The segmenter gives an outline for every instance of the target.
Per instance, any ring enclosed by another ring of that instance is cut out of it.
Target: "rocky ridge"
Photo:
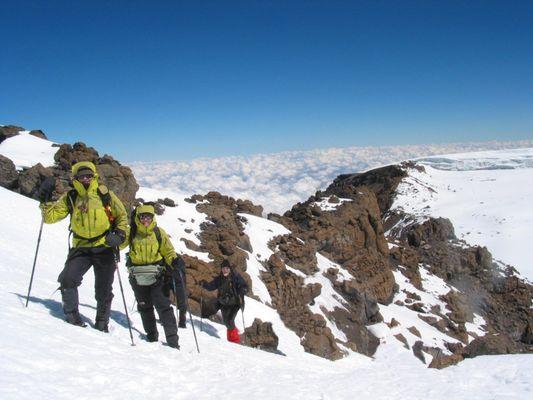
[[[108,155],[101,157],[95,149],[87,146],[83,143],[79,142],[73,145],[67,144],[60,145],[54,157],[55,165],[51,167],[45,167],[39,164],[17,171],[13,162],[0,154],[0,185],[28,197],[38,199],[38,189],[46,177],[52,176],[56,177],[56,186],[52,199],[57,199],[64,193],[71,189],[71,166],[77,162],[84,161],[92,161],[96,166],[101,182],[108,186],[123,202],[128,209],[132,205],[139,186],[130,168],[122,165],[112,157]],[[0,142],[21,132],[23,128],[12,126],[2,126],[0,130]],[[28,133],[46,140],[44,133],[38,129]]]

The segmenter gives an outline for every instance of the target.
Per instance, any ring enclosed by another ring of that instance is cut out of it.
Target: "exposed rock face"
[[[31,198],[38,199],[38,191],[41,184],[43,180],[47,177],[54,176],[53,168],[46,168],[39,164],[35,165],[30,168],[22,170],[19,174],[18,181],[18,185],[14,190],[21,194]],[[56,191],[60,190],[64,187],[61,182],[57,182],[60,184],[56,184]]]
[[[336,308],[333,312],[322,310],[349,339],[344,345],[364,354],[372,355],[377,347],[378,341],[365,326],[382,320],[378,310],[377,302],[387,303],[391,301],[395,290],[395,284],[391,269],[387,242],[384,237],[380,210],[374,193],[366,187],[352,188],[353,176],[341,176],[324,192],[319,192],[304,203],[299,203],[281,217],[271,213],[269,218],[286,226],[294,234],[274,240],[271,244],[277,255],[290,266],[310,275],[316,272],[316,252],[320,253],[347,270],[353,276],[351,280],[338,279],[335,271],[328,271],[327,277],[345,304],[345,309]],[[314,345],[308,351],[330,358],[339,357],[341,353],[329,329],[319,323],[324,317],[305,318],[308,322],[298,321],[298,315],[309,315],[308,304],[303,299],[313,301],[307,292],[298,292],[298,287],[304,283],[282,269],[278,272],[272,268],[277,262],[270,258],[270,276],[262,276],[284,322],[298,333],[305,333],[305,338]],[[318,203],[325,202],[331,205],[324,209]],[[315,297],[320,293],[309,292]]]
[[[310,275],[318,271],[316,264],[317,264],[315,249],[313,245],[302,241],[294,235],[285,235],[274,238],[269,245],[276,250],[276,254],[286,263],[292,267],[301,271],[307,275]]]
[[[272,323],[268,322],[264,322],[257,318],[256,318],[251,326],[247,327],[242,335],[242,344],[251,347],[274,353],[280,354],[277,348],[279,341],[278,337],[273,330]]]
[[[194,196],[194,200],[199,203],[196,207],[198,211],[207,214],[209,223],[203,223],[202,228],[201,239],[203,251],[207,251],[218,265],[222,260],[227,259],[242,272],[246,272],[246,263],[247,255],[241,248],[251,252],[251,247],[249,239],[245,234],[241,219],[237,214],[240,213],[246,213],[256,215],[261,215],[262,207],[254,205],[249,201],[236,200],[228,196],[224,196],[217,192],[210,192],[204,196]],[[251,280],[247,279],[248,283],[251,284]]]
[[[134,202],[135,194],[139,187],[130,168],[122,165],[110,156],[99,157],[98,152],[82,143],[77,143],[72,146],[68,144],[61,145],[54,157],[56,166],[46,168],[39,164],[18,172],[16,180],[14,180],[13,170],[5,160],[1,159],[0,163],[2,171],[6,183],[13,191],[38,200],[38,190],[43,180],[47,177],[52,176],[56,177],[56,186],[53,196],[54,200],[67,191],[71,189],[71,166],[75,163],[81,161],[92,161],[96,166],[101,182],[107,185],[123,202],[128,210]],[[35,131],[39,136],[39,131]]]
[[[335,186],[331,186],[324,192],[318,192],[305,203],[297,204],[281,218],[274,218],[291,230],[306,243],[313,246],[317,251],[349,270],[354,277],[359,286],[359,290],[375,298],[378,302],[387,303],[391,301],[394,290],[394,279],[390,270],[388,246],[383,233],[380,211],[375,197],[372,191],[365,187],[361,187],[356,190],[352,189],[337,178]],[[341,198],[350,199],[341,204],[333,211],[324,211],[315,203],[320,200],[334,195]],[[337,192],[339,187],[343,188]]]
[[[71,146],[67,144],[61,146],[55,155],[54,158],[63,177],[69,176],[71,167],[74,163],[82,161],[90,161],[95,164],[101,181],[109,187],[122,201],[127,209],[132,206],[135,198],[135,194],[139,187],[135,178],[130,168],[122,165],[112,157],[108,155],[100,157],[97,151],[92,147],[88,147],[83,143],[79,142]]]
[[[321,284],[304,285],[304,278],[288,270],[280,257],[275,254],[269,260],[266,266],[267,272],[262,272],[261,277],[267,288],[272,299],[272,306],[276,308],[283,322],[301,338],[301,343],[306,351],[330,359],[337,359],[342,357],[343,353],[337,345],[334,338],[323,317],[313,313],[308,307],[321,292]]]
[[[497,265],[492,262],[492,257],[486,248],[459,246],[453,234],[453,228],[448,220],[438,219],[430,219],[420,224],[416,224],[404,231],[401,237],[404,248],[415,248],[421,263],[429,266],[430,272],[438,276],[460,291],[452,292],[442,298],[447,304],[449,311],[446,315],[439,314],[443,322],[434,326],[445,333],[462,341],[466,345],[468,339],[465,323],[472,322],[474,313],[483,316],[487,322],[487,332],[498,334],[492,337],[491,342],[513,340],[516,351],[532,351],[528,334],[531,324],[532,314],[529,307],[533,292],[533,287],[522,281],[508,271],[502,275]],[[418,239],[413,241],[413,236]]]
[[[31,130],[29,133],[29,134],[42,139],[47,140],[47,138],[43,131],[41,130]]]
[[[252,251],[249,239],[245,234],[241,219],[236,213],[248,213],[261,214],[263,208],[254,205],[249,201],[236,200],[228,196],[224,196],[217,192],[211,192],[203,196],[197,195],[185,200],[191,203],[197,203],[197,210],[206,214],[208,221],[201,226],[202,230],[200,237],[201,245],[199,246],[191,242],[184,242],[188,247],[196,251],[207,252],[214,261],[210,263],[206,263],[194,257],[186,257],[185,260],[188,266],[188,280],[187,284],[192,302],[191,308],[200,311],[200,299],[207,300],[214,297],[216,293],[209,293],[201,288],[197,283],[201,280],[211,281],[220,271],[219,266],[224,259],[228,259],[232,264],[237,272],[241,274],[251,289],[249,295],[253,295],[253,289],[251,279],[246,273],[246,265],[247,253],[241,249]]]
[[[0,186],[10,189],[14,188],[18,178],[18,174],[15,166],[13,162],[8,158],[0,154]]]
[[[476,339],[467,346],[462,353],[465,358],[470,358],[482,355],[491,355],[515,353],[518,351],[515,341],[503,334],[493,335],[492,334]]]
[[[515,276],[512,268],[503,269],[493,262],[491,254],[485,247],[469,246],[455,237],[453,226],[449,220],[442,218],[430,218],[418,219],[398,211],[390,212],[385,210],[384,224],[390,231],[389,239],[397,245],[391,250],[391,260],[416,288],[422,288],[419,269],[422,264],[430,272],[458,290],[449,292],[439,298],[446,303],[446,311],[438,308],[430,310],[434,317],[426,316],[422,304],[412,297],[406,306],[418,312],[421,319],[442,332],[460,341],[447,347],[453,354],[445,355],[436,348],[425,348],[421,350],[434,355],[431,367],[440,368],[458,362],[464,357],[471,357],[483,354],[501,354],[515,352],[532,352],[531,331],[533,316],[530,305],[533,294],[533,287]],[[474,321],[474,314],[483,317],[486,323],[484,327],[486,335],[478,338],[469,344],[469,334],[465,325]],[[421,354],[418,350],[412,349],[417,355]]]
[[[406,167],[414,167],[413,163],[407,162],[401,166],[393,165],[375,169],[364,173],[348,174],[338,176],[328,188],[328,192],[334,193],[341,198],[351,198],[355,197],[359,188],[364,186],[371,190],[375,195],[380,210],[382,214],[389,210],[392,204],[394,192],[403,178],[407,176]]]
[[[24,130],[24,128],[12,125],[8,125],[6,126],[0,126],[0,143],[1,143],[6,139],[13,136],[18,135],[19,132]]]

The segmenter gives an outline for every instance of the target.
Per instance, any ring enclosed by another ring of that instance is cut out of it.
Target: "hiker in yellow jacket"
[[[81,283],[84,274],[93,266],[95,278],[95,296],[97,304],[95,328],[101,331],[107,332],[113,294],[112,287],[116,265],[115,255],[120,245],[125,246],[126,234],[128,227],[127,214],[122,203],[115,194],[103,185],[99,185],[96,167],[92,162],[77,162],[72,167],[72,182],[74,189],[64,194],[55,202],[50,202],[51,195],[55,187],[55,179],[47,178],[41,186],[39,193],[42,202],[40,206],[44,222],[49,224],[58,222],[70,215],[70,228],[72,232],[72,244],[64,268],[58,277],[62,298],[63,308],[67,322],[85,328],[86,324],[82,321],[79,311],[78,287]]]
[[[166,232],[161,228],[157,226],[154,207],[150,204],[144,204],[138,206],[133,212],[130,226],[129,243],[130,247],[128,255],[127,264],[130,276],[130,282],[137,301],[137,306],[149,343],[158,341],[158,333],[154,311],[156,309],[165,333],[167,344],[171,347],[179,349],[178,340],[177,326],[170,300],[164,293],[165,279],[165,272],[176,280],[176,286],[180,285],[185,276],[185,265],[181,257],[177,256]],[[185,310],[180,309],[180,321],[185,327]],[[183,295],[179,302],[185,307],[186,300]],[[179,298],[180,289],[177,288]]]

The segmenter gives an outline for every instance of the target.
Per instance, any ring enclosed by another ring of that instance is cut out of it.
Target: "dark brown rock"
[[[8,158],[0,154],[0,186],[9,189],[13,189],[17,183],[18,175],[16,168],[13,162]]]
[[[278,337],[273,330],[272,323],[268,322],[264,322],[257,318],[256,318],[251,326],[247,327],[241,337],[242,343],[247,346],[278,354],[280,353],[277,348],[279,341]]]
[[[346,268],[353,276],[360,291],[367,293],[379,302],[386,304],[392,300],[395,284],[390,266],[388,245],[384,237],[379,208],[374,193],[366,187],[354,188],[350,189],[346,183],[341,184],[340,186],[332,184],[325,192],[319,192],[304,203],[299,203],[281,217],[270,214],[270,218],[275,219],[293,231],[293,235],[303,240],[307,246],[313,246],[317,251]],[[334,195],[352,200],[341,204],[333,211],[318,213],[314,212],[316,207],[314,203],[319,199]],[[340,194],[335,192],[340,189]]]
[[[516,352],[516,344],[507,335],[501,334],[490,334],[474,340],[463,349],[463,356],[466,358],[471,358],[476,356],[485,355],[507,354]]]
[[[0,126],[0,143],[2,143],[5,139],[18,135],[20,131],[24,131],[24,128],[17,126],[12,125],[8,125],[6,126]]]
[[[379,168],[363,173],[348,174],[338,176],[328,188],[328,192],[332,192],[337,196],[343,198],[354,198],[358,189],[364,186],[372,190],[376,198],[382,214],[388,210],[392,204],[393,196],[398,185],[403,178],[407,176],[406,168],[414,164],[406,164],[402,166],[395,165]]]
[[[78,142],[73,145],[67,144],[62,144],[59,149],[54,156],[54,159],[57,165],[63,170],[70,172],[71,166],[76,163],[82,161],[88,161],[92,162],[96,164],[99,157],[98,153],[95,149],[91,147],[87,147],[84,143]]]
[[[25,196],[33,198],[38,200],[38,191],[41,184],[46,177],[53,176],[53,170],[50,168],[45,168],[40,163],[36,165],[24,170],[19,173],[18,184],[16,190],[19,193]],[[57,192],[57,184],[55,193],[54,191],[55,196],[60,196]]]
[[[32,130],[28,133],[31,135],[45,140],[48,140],[46,136],[42,130]]]
[[[406,349],[410,349],[409,345],[405,337],[400,333],[393,336],[403,344]]]
[[[276,254],[287,264],[291,267],[301,271],[307,275],[311,275],[318,271],[315,248],[311,245],[303,242],[293,235],[289,234],[276,237],[269,243],[269,247],[274,250],[276,250]]]
[[[443,369],[449,366],[454,365],[458,363],[463,360],[463,356],[460,354],[445,355],[441,352],[436,356],[434,357],[429,365],[429,368]]]
[[[169,198],[166,198],[162,200],[163,205],[169,207],[175,207],[177,206],[175,201],[174,200]]]
[[[421,335],[419,331],[415,326],[412,326],[408,328],[408,331],[414,335],[420,338],[421,338]]]
[[[415,357],[417,357],[422,363],[426,364],[425,355],[424,357],[423,350],[424,346],[422,341],[416,341],[414,345],[412,347],[412,351]]]

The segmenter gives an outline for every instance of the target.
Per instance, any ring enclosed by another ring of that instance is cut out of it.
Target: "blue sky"
[[[52,1],[1,1],[0,6],[0,123],[44,130],[53,141],[71,143],[80,140],[123,161],[194,158],[348,146],[366,146],[496,140],[533,139],[533,2],[501,1],[198,1],[182,2],[98,1],[80,3]]]

